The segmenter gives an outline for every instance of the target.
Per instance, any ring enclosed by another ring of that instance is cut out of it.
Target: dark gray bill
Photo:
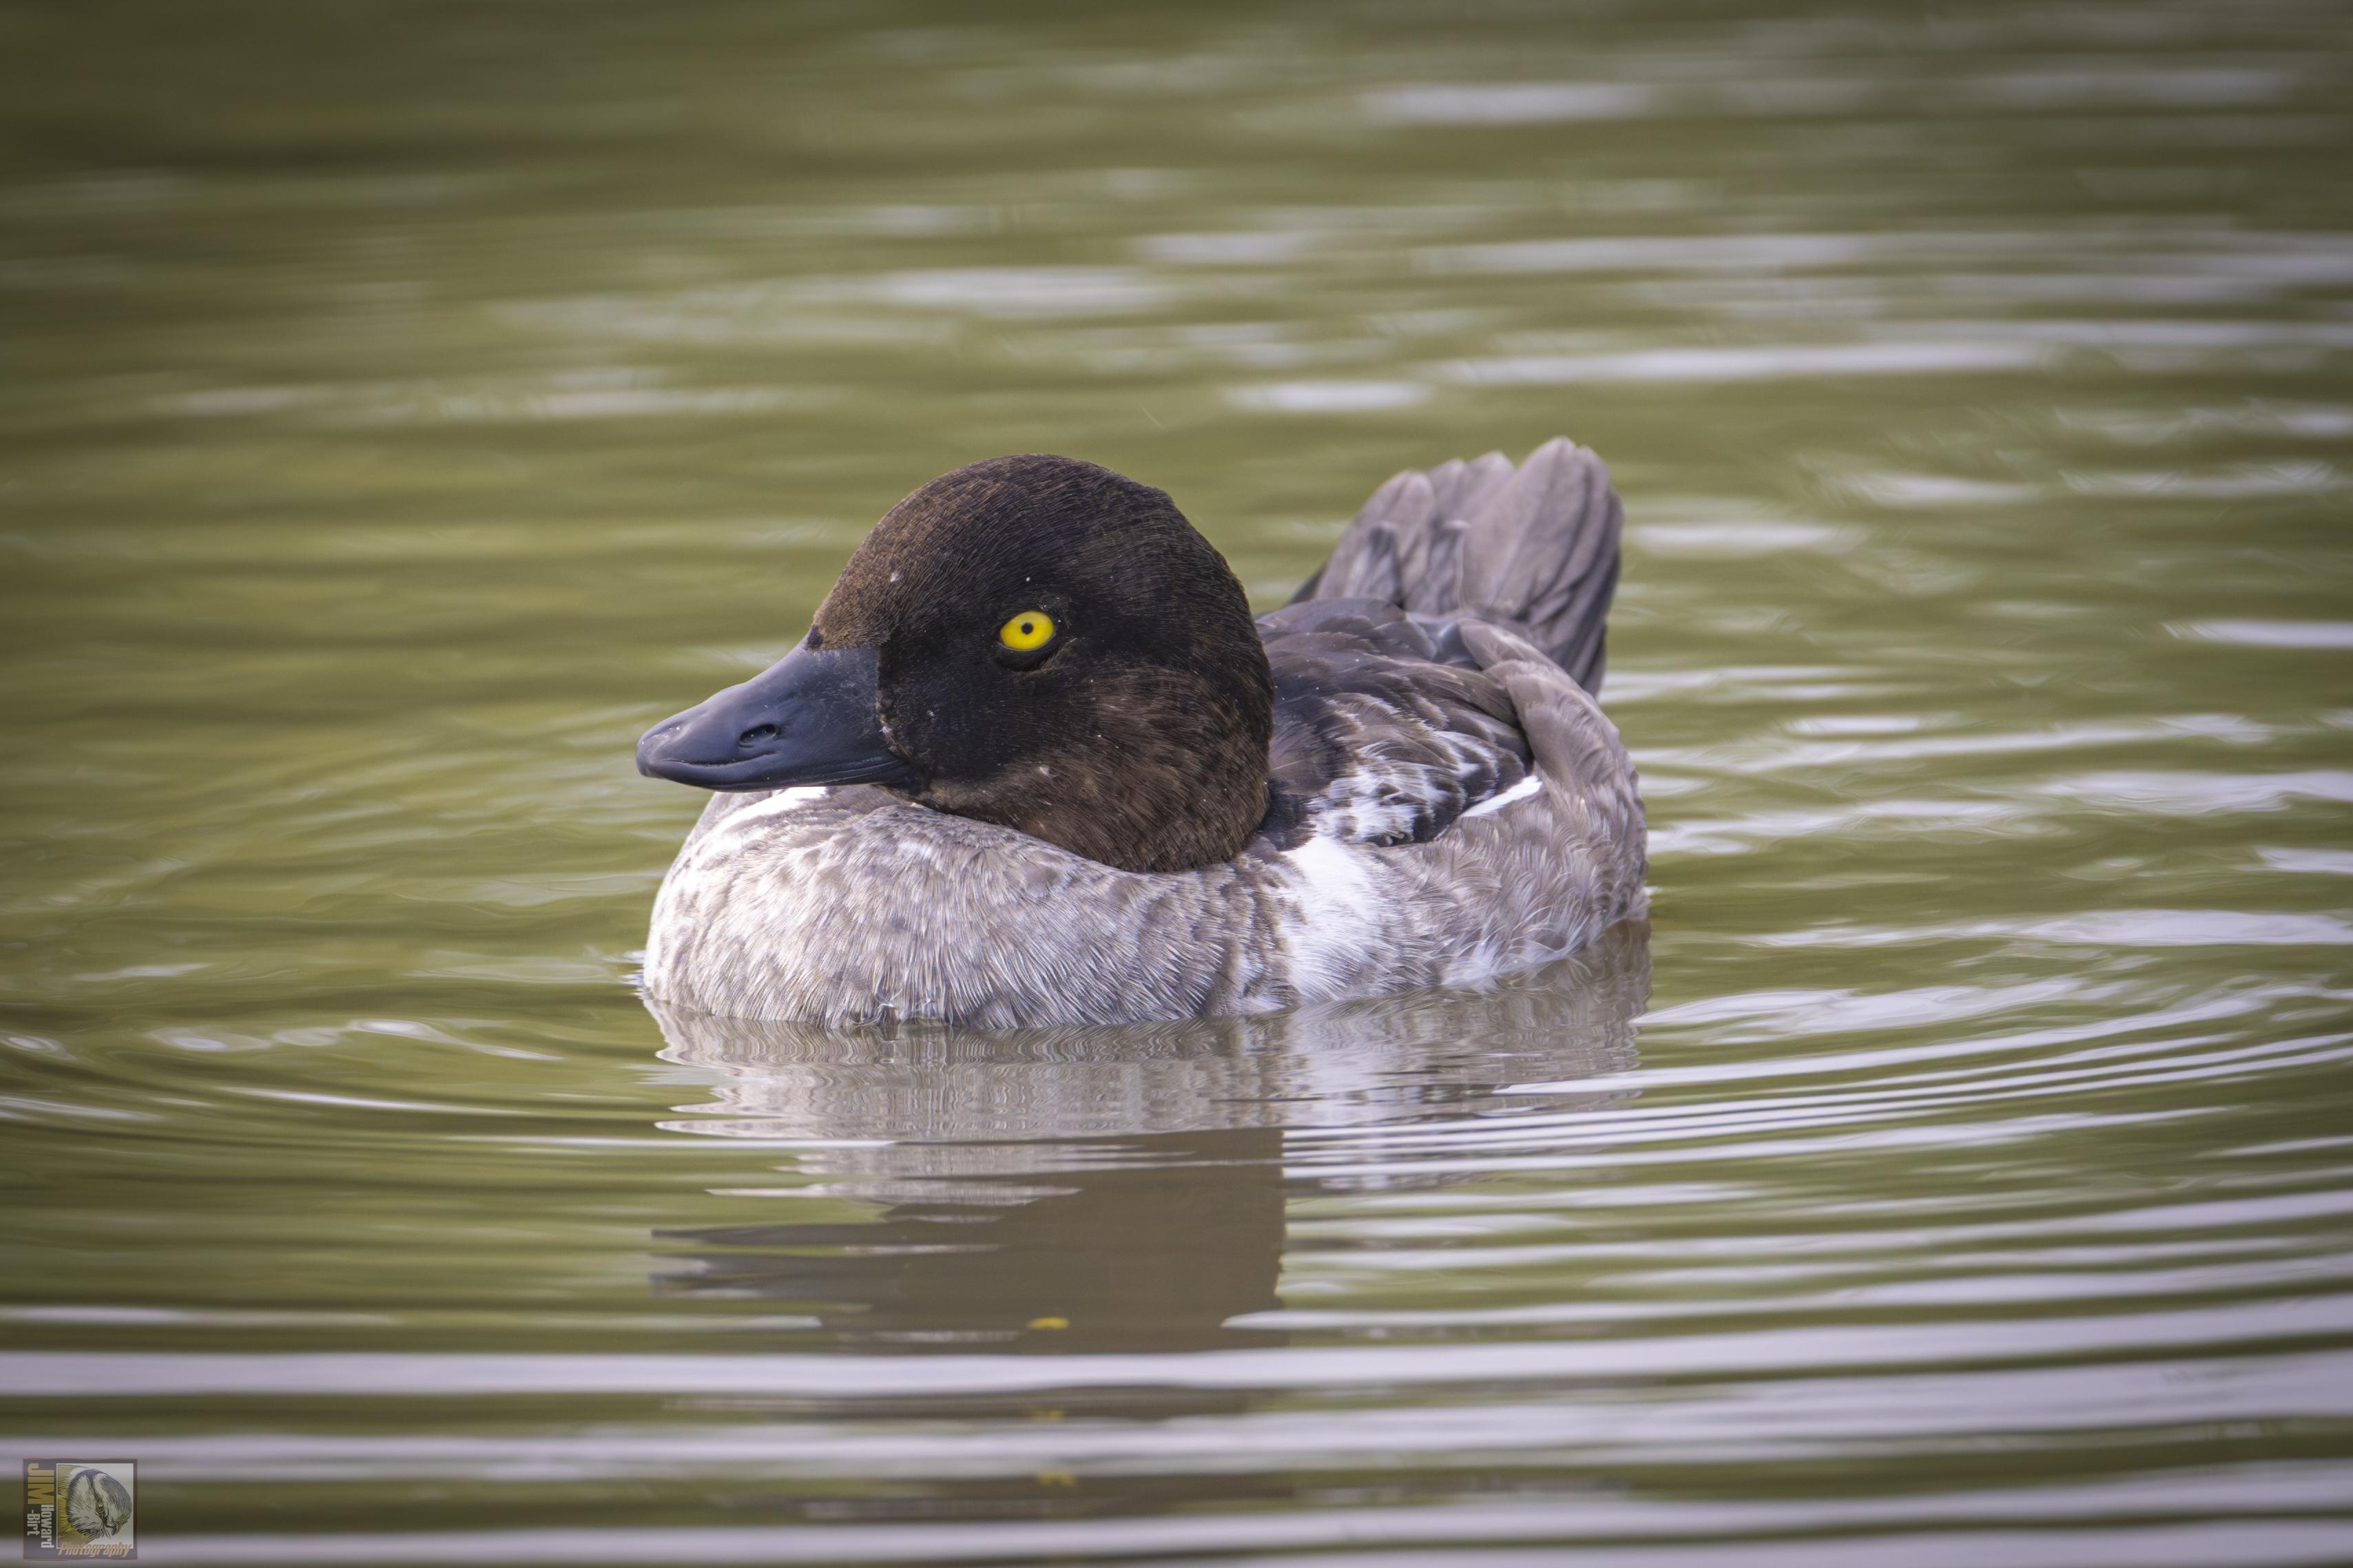
[[[889,749],[877,714],[877,657],[871,647],[813,650],[802,646],[752,680],[722,690],[697,706],[655,725],[638,742],[637,761],[639,773],[716,791],[745,791],[795,786],[867,783],[912,785],[920,781],[912,769]]]

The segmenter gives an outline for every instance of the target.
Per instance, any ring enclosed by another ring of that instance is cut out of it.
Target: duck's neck
[[[1265,816],[1268,802],[1271,685],[1220,693],[1199,679],[1161,668],[1102,674],[1093,685],[1092,726],[1060,756],[1033,764],[1026,776],[972,790],[937,782],[915,796],[925,805],[1017,829],[1103,864],[1134,872],[1175,872],[1230,861],[1241,851]]]

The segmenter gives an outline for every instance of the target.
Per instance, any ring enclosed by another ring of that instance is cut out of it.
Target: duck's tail
[[[1598,693],[1604,668],[1606,619],[1619,575],[1622,508],[1600,458],[1562,437],[1540,446],[1517,469],[1498,451],[1468,462],[1457,458],[1426,471],[1403,470],[1380,487],[1351,522],[1324,566],[1303,584],[1293,599],[1375,598],[1428,616],[1469,615],[1514,624],[1591,693]]]

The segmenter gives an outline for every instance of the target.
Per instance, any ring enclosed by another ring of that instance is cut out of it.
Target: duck
[[[674,1010],[837,1026],[923,1022],[995,1029],[1244,1016],[1434,987],[1477,986],[1571,953],[1613,926],[1647,916],[1646,826],[1635,768],[1599,700],[1624,512],[1599,457],[1561,437],[1516,465],[1500,453],[1399,472],[1377,488],[1287,605],[1258,616],[1228,563],[1162,490],[1082,459],[1034,453],[978,461],[925,483],[891,508],[855,550],[798,644],[764,672],[652,726],[637,744],[639,773],[712,792],[656,894],[641,973],[644,993]]]

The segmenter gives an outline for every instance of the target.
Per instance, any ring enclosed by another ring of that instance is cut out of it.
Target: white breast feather
[[[1298,921],[1283,936],[1293,959],[1293,982],[1303,994],[1326,994],[1344,985],[1345,976],[1361,966],[1367,947],[1377,942],[1381,932],[1372,911],[1378,908],[1371,873],[1370,848],[1321,835],[1280,858],[1294,871],[1299,896]]]

